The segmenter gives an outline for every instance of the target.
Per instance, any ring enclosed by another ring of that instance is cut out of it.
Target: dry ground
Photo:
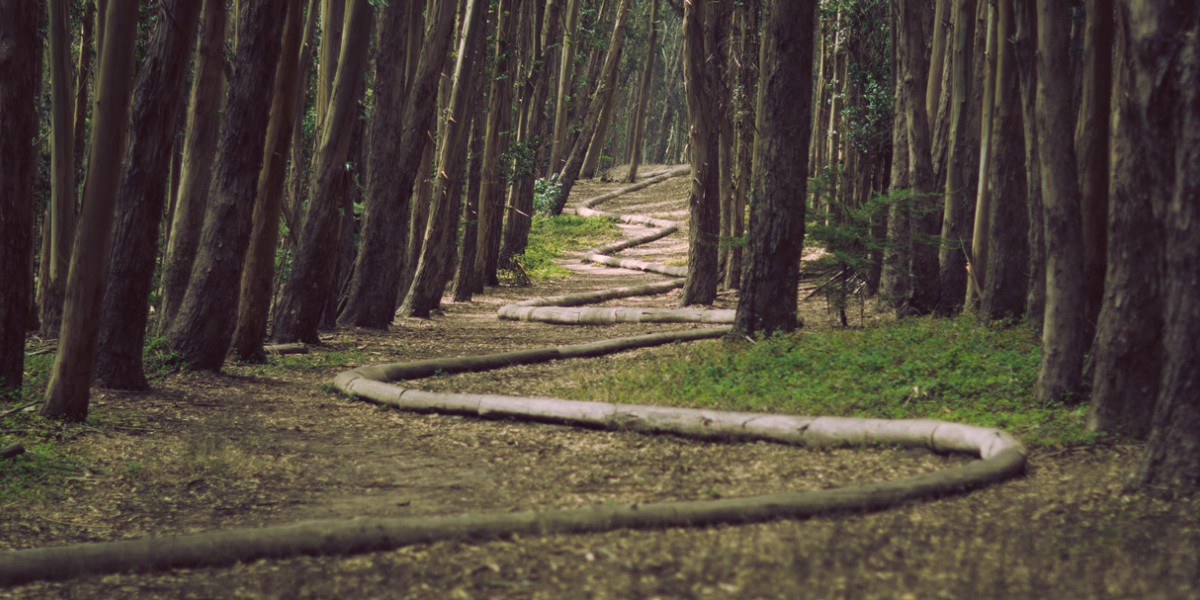
[[[388,332],[338,331],[317,356],[264,366],[232,365],[222,373],[183,373],[157,380],[152,394],[96,392],[94,423],[63,428],[64,445],[81,463],[56,490],[0,504],[0,549],[290,523],[301,519],[437,515],[757,494],[887,479],[955,464],[964,459],[893,449],[810,451],[767,444],[717,444],[667,437],[390,411],[331,394],[327,383],[336,372],[365,363],[480,353],[594,340],[671,329],[679,325],[558,326],[497,321],[494,310],[515,299],[657,280],[661,277],[573,263],[577,276],[522,289],[498,288],[470,303],[446,305],[444,314],[431,320],[401,320]],[[480,544],[439,543],[357,556],[262,561],[226,568],[105,576],[0,589],[0,598],[849,598],[1187,598],[1200,596],[1200,537],[1196,504],[1121,495],[1124,478],[1134,468],[1140,446],[1035,450],[1027,478],[966,495],[872,514],[739,526],[510,539]],[[671,350],[652,348],[615,356],[428,379],[423,387],[550,395]],[[679,178],[607,204],[604,209],[682,219],[687,178]],[[678,263],[687,251],[680,235],[623,254]],[[827,327],[832,318],[812,302],[804,312],[809,327]],[[577,186],[576,198],[585,198],[616,186],[587,183]],[[621,304],[671,305],[672,297],[625,299]],[[732,308],[736,297],[723,293],[719,305]]]

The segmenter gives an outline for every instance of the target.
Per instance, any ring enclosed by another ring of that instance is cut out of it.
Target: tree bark
[[[939,282],[940,292],[937,314],[944,316],[956,314],[962,309],[969,278],[967,257],[973,219],[972,184],[979,169],[978,145],[972,143],[971,131],[979,129],[973,117],[971,68],[974,58],[973,45],[976,4],[975,0],[953,0],[954,35],[953,56],[947,59],[951,62],[949,126],[944,204],[939,261]]]
[[[1014,43],[1014,29],[1013,0],[998,0],[996,30],[997,45],[994,126],[991,138],[992,147],[988,186],[991,191],[988,242],[987,278],[983,283],[981,310],[990,319],[1019,319],[1024,315],[1028,284],[1029,252],[1023,129]]]
[[[658,10],[658,0],[651,0],[651,4],[648,27],[647,52],[639,86],[637,106],[634,116],[635,120],[632,139],[630,143],[631,153],[629,171],[625,181],[634,184],[644,152],[644,147],[646,113],[648,109],[654,70],[655,59],[658,52],[657,41],[659,33]]]
[[[892,132],[892,161],[889,185],[893,196],[888,208],[887,235],[880,280],[880,297],[885,305],[898,310],[909,296],[912,283],[910,270],[911,258],[910,219],[909,202],[896,196],[909,187],[909,149],[906,119],[902,116],[907,113],[909,100],[902,73],[905,60],[905,45],[901,40],[897,28],[893,26],[892,41],[893,52],[892,69],[894,80],[894,112]],[[898,9],[894,2],[892,6],[893,13]]]
[[[808,149],[812,124],[811,108],[814,17],[814,2],[810,0],[775,0],[768,7],[760,68],[761,119],[755,149],[758,159],[755,183],[756,199],[751,206],[749,242],[746,267],[733,330],[743,335],[769,334],[775,331],[792,331],[798,324],[796,313],[800,259],[804,239]]]
[[[224,361],[236,323],[237,298],[252,221],[253,206],[262,159],[270,105],[262,100],[271,93],[279,50],[285,5],[271,0],[241,0],[240,26],[245,30],[239,39],[224,120],[220,132],[219,155],[215,164],[201,236],[190,279],[176,318],[166,330],[167,343],[193,368],[217,370]]]
[[[65,289],[69,271],[76,225],[76,198],[75,185],[73,101],[71,65],[69,59],[71,41],[66,0],[49,0],[49,33],[47,43],[49,48],[51,91],[51,200],[47,216],[49,224],[49,254],[42,259],[47,264],[39,293],[41,333],[43,337],[57,337],[61,326]]]
[[[753,175],[756,132],[758,63],[760,55],[759,32],[760,8],[758,4],[749,4],[742,7],[739,21],[740,63],[737,68],[739,82],[742,89],[741,103],[737,108],[738,112],[735,187],[733,195],[732,225],[730,251],[724,275],[724,284],[727,289],[740,289],[743,270],[743,252],[745,245],[745,213],[749,200]],[[810,125],[809,149],[820,145],[811,143],[812,125]]]
[[[255,204],[252,219],[251,239],[240,285],[237,321],[232,344],[235,357],[242,361],[264,362],[267,357],[264,348],[273,284],[275,262],[286,172],[286,162],[296,116],[298,96],[296,89],[301,83],[297,77],[304,36],[305,20],[302,7],[299,3],[288,3],[281,48],[281,57],[276,71],[262,168],[258,179]]]
[[[573,88],[576,39],[581,0],[567,0],[568,4],[565,13],[564,31],[560,62],[560,67],[554,113],[554,127],[547,173],[557,173],[562,168],[565,157],[567,139],[568,119],[570,96]]]
[[[1173,13],[1167,8],[1145,10],[1123,0],[1118,11],[1116,113],[1114,117],[1113,146],[1123,150],[1113,155],[1111,197],[1122,199],[1112,205],[1108,224],[1105,290],[1094,346],[1092,391],[1088,423],[1089,430],[1143,437],[1149,434],[1164,371],[1164,334],[1166,251],[1163,241],[1168,235],[1166,223],[1156,211],[1162,210],[1162,199],[1173,197],[1176,178],[1175,154],[1182,148],[1176,135],[1185,125],[1176,119],[1184,84],[1172,70],[1181,52],[1182,39],[1172,27]]]
[[[425,234],[424,248],[417,265],[412,284],[400,310],[405,316],[426,317],[439,305],[445,286],[440,260],[444,255],[444,247],[453,243],[453,231],[446,227],[444,222],[452,203],[458,202],[458,196],[449,194],[455,187],[451,178],[461,178],[465,159],[464,145],[470,126],[469,108],[472,103],[473,79],[480,77],[486,9],[481,0],[468,0],[457,55],[450,104],[450,112],[445,123],[439,149],[438,172],[434,184],[433,201]]]
[[[160,331],[165,331],[175,319],[186,293],[203,226],[220,129],[224,95],[224,45],[226,22],[224,3],[220,0],[204,0],[194,79],[191,89],[178,198],[164,261],[162,279],[161,310],[159,319]]]
[[[1107,236],[1106,231],[1109,210],[1110,148],[1110,122],[1112,115],[1113,0],[1094,0],[1087,5],[1084,44],[1083,88],[1074,138],[1080,177],[1084,269],[1083,277],[1086,336],[1092,338],[1103,298]]]
[[[911,220],[913,238],[912,265],[912,290],[908,301],[901,309],[901,315],[926,314],[933,312],[938,302],[938,248],[928,240],[940,231],[941,214],[931,207],[927,197],[935,194],[929,126],[924,95],[928,72],[928,65],[925,59],[922,26],[922,10],[928,7],[914,0],[902,0],[899,25],[904,37],[905,55],[904,83],[908,102],[906,115],[911,189],[918,194]]]
[[[1038,134],[1036,118],[1036,18],[1034,14],[1036,0],[1014,0],[1015,30],[1014,48],[1016,53],[1022,100],[1022,118],[1024,127],[1029,251],[1028,284],[1026,304],[1026,323],[1035,334],[1041,335],[1045,303],[1046,270],[1040,161],[1038,149]]]
[[[0,54],[0,277],[5,283],[0,288],[0,394],[22,387],[25,335],[34,307],[31,303],[33,280],[30,267],[34,250],[34,175],[36,171],[35,139],[38,122],[34,90],[39,86],[37,75],[41,45],[38,33],[39,3],[34,0],[0,0],[0,48],[5,48]]]
[[[366,203],[361,235],[361,247],[356,261],[346,304],[339,319],[340,324],[386,329],[394,318],[400,297],[406,249],[405,245],[396,243],[396,238],[406,236],[408,201],[413,193],[427,144],[431,143],[437,99],[437,87],[452,40],[457,2],[438,3],[436,13],[430,13],[431,23],[406,94],[397,82],[387,91],[388,97],[376,96],[377,117],[372,120]],[[398,137],[394,125],[399,102],[403,102],[402,126]],[[387,19],[393,23],[400,18],[391,14]],[[397,46],[402,42],[396,38],[389,43]],[[415,244],[418,240],[410,239],[409,244]],[[390,67],[400,69],[398,64]]]
[[[965,296],[965,308],[969,310],[977,307],[982,295],[982,288],[987,285],[988,278],[990,219],[992,212],[990,204],[992,196],[989,184],[989,174],[992,169],[992,137],[994,126],[997,39],[996,32],[996,9],[990,2],[979,6],[980,13],[984,15],[985,31],[982,61],[982,101],[979,162],[969,265],[970,269]]]
[[[142,357],[149,311],[148,303],[158,250],[158,235],[167,193],[167,181],[178,112],[185,90],[185,78],[199,20],[200,3],[189,0],[170,0],[160,7],[155,32],[146,47],[134,93],[126,163],[116,200],[117,218],[113,232],[107,283],[100,314],[99,352],[95,366],[95,378],[101,386],[113,389],[142,390],[150,388],[143,371]]]
[[[719,79],[714,71],[718,44],[709,14],[716,10],[715,1],[697,0],[684,6],[684,77],[688,108],[690,160],[693,169],[692,184],[689,194],[689,230],[688,275],[681,298],[681,305],[710,304],[715,299],[720,276],[718,269],[718,249],[720,233],[719,136],[716,93]]]
[[[94,32],[96,5],[95,1],[87,1],[85,5],[85,11],[80,24],[81,29],[76,74],[73,116],[73,140],[74,144],[73,157],[77,186],[82,185],[86,160],[86,141],[89,101],[89,83],[93,72],[95,53]]]
[[[358,114],[357,107],[367,63],[373,12],[368,0],[349,0],[345,17],[345,25],[332,94],[321,131],[318,149],[315,155],[312,188],[313,192],[290,277],[284,287],[276,317],[273,339],[280,343],[296,342],[319,343],[318,331],[323,310],[330,295],[337,293],[335,275],[339,253],[331,250],[339,247],[343,226],[346,166],[354,137],[352,131]]]
[[[101,55],[93,122],[91,150],[80,229],[76,237],[66,284],[59,346],[46,391],[41,414],[46,417],[78,422],[87,418],[91,383],[96,354],[100,312],[109,257],[110,234],[125,145],[129,102],[132,88],[137,2],[133,0],[111,0],[107,10],[105,40]]]
[[[1163,221],[1165,234],[1165,327],[1162,381],[1146,451],[1135,478],[1137,485],[1165,495],[1192,497],[1200,488],[1200,373],[1195,362],[1200,350],[1200,283],[1196,270],[1200,255],[1200,151],[1200,8],[1189,2],[1174,1],[1129,7],[1137,17],[1134,30],[1139,37],[1138,50],[1151,50],[1140,55],[1148,58],[1155,49],[1161,53],[1150,68],[1167,63],[1179,91],[1180,108],[1172,112],[1176,138],[1174,191],[1171,196],[1154,198],[1156,211]],[[1177,49],[1174,56],[1165,52]]]
[[[1066,401],[1078,402],[1081,398],[1083,358],[1090,340],[1086,335],[1088,328],[1083,310],[1083,245],[1080,210],[1080,193],[1072,135],[1073,116],[1069,79],[1061,76],[1070,69],[1068,5],[1057,0],[1038,0],[1037,111],[1047,254],[1047,286],[1041,369],[1039,374],[1038,393],[1043,402]]]

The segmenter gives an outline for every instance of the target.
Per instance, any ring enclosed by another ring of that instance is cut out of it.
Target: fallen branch
[[[42,401],[38,400],[39,401],[32,401],[25,404],[9,410],[3,413],[0,413],[0,419],[8,417],[18,413],[36,405]]]

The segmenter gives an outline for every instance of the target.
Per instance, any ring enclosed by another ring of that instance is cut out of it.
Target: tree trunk
[[[132,88],[137,2],[133,0],[111,0],[107,9],[105,43],[101,55],[93,120],[91,151],[80,229],[76,237],[66,284],[59,347],[46,391],[41,414],[47,417],[77,422],[87,419],[91,383],[96,352],[101,304],[108,267],[110,236],[125,144],[129,102]]]
[[[938,111],[938,103],[941,96],[941,89],[945,62],[949,60],[946,46],[950,38],[952,16],[951,11],[952,0],[936,0],[931,45],[932,43],[929,73],[926,82],[926,111],[928,116],[936,115]]]
[[[559,85],[555,103],[554,115],[554,127],[547,173],[557,173],[562,168],[566,151],[569,107],[568,103],[573,88],[577,29],[581,0],[567,0],[568,4],[564,15],[566,19],[564,30],[558,81]]]
[[[240,285],[237,322],[232,343],[235,357],[243,361],[264,362],[266,357],[263,342],[266,337],[268,313],[270,309],[279,226],[286,171],[286,162],[296,116],[298,95],[296,89],[301,83],[297,77],[305,25],[302,7],[297,3],[289,3],[281,47],[281,56],[276,72],[262,169],[259,175],[252,221],[251,240]]]
[[[724,276],[726,289],[740,289],[743,270],[743,251],[745,244],[745,213],[749,199],[753,174],[756,131],[758,62],[760,54],[759,35],[759,7],[756,3],[742,6],[739,27],[741,58],[737,69],[742,92],[741,103],[738,107],[736,166],[732,230],[733,238]],[[811,142],[811,124],[809,147],[820,146]]]
[[[923,19],[922,11],[929,7],[914,0],[902,0],[900,27],[905,39],[905,61],[904,80],[908,101],[906,117],[911,188],[918,196],[911,219],[913,238],[912,271],[912,291],[908,302],[902,309],[902,314],[929,314],[936,308],[938,297],[938,247],[928,240],[941,230],[941,214],[932,206],[928,197],[935,193],[930,141],[930,134],[924,95],[928,72],[928,65],[925,58],[922,27]]]
[[[48,47],[50,60],[51,98],[51,199],[47,217],[49,221],[50,253],[42,259],[47,262],[46,276],[40,283],[42,289],[40,293],[41,335],[45,337],[57,337],[61,324],[65,290],[69,271],[76,225],[76,199],[75,186],[73,102],[71,64],[69,58],[71,41],[66,0],[50,0]]]
[[[350,0],[346,10],[345,26],[331,100],[327,110],[315,159],[312,186],[313,192],[290,277],[284,288],[277,313],[273,337],[275,341],[282,343],[294,342],[319,343],[318,332],[323,309],[330,295],[337,293],[335,275],[339,253],[331,250],[339,247],[343,226],[346,166],[354,137],[352,133],[358,113],[358,98],[362,91],[368,55],[373,9],[367,0]]]
[[[618,70],[613,72],[607,84],[613,91],[602,108],[597,128],[588,143],[580,176],[588,179],[595,178],[603,152],[612,120],[612,116],[619,86],[619,66]],[[617,60],[619,65],[624,50],[623,46],[618,51]]]
[[[1035,334],[1041,335],[1045,303],[1046,270],[1040,161],[1038,150],[1038,133],[1036,119],[1036,18],[1034,14],[1035,0],[1014,0],[1015,34],[1014,41],[1022,101],[1022,119],[1024,127],[1029,251],[1028,284],[1026,304],[1026,323]]]
[[[719,79],[715,70],[718,43],[710,14],[717,9],[715,0],[698,0],[684,6],[684,65],[688,112],[690,157],[693,173],[689,200],[689,230],[688,275],[681,298],[681,305],[710,304],[715,299],[720,276],[718,269],[718,249],[720,232],[719,129],[717,125],[718,102],[716,97]]]
[[[0,57],[0,216],[0,277],[5,283],[0,289],[0,394],[21,388],[23,374],[25,334],[34,307],[31,303],[33,280],[30,268],[34,250],[34,175],[36,171],[35,139],[38,122],[34,90],[38,89],[38,57],[41,52],[38,30],[39,3],[34,0],[0,0],[0,46],[7,49]]]
[[[481,292],[484,286],[498,286],[497,274],[500,239],[510,160],[506,158],[512,119],[512,49],[516,41],[516,19],[521,0],[501,0],[498,10],[497,37],[493,76],[488,98],[488,114],[482,168],[482,185],[478,201],[478,220],[475,259],[470,288],[473,292]]]
[[[445,123],[439,149],[438,173],[435,179],[432,204],[423,246],[425,250],[419,259],[409,292],[400,310],[405,316],[426,317],[439,305],[445,286],[440,258],[444,256],[444,247],[453,244],[454,231],[444,225],[447,213],[453,209],[451,204],[459,201],[457,196],[449,194],[456,186],[452,184],[452,178],[460,178],[465,158],[464,145],[470,126],[469,108],[472,103],[473,80],[481,75],[483,42],[486,7],[480,0],[468,0],[458,47],[450,105],[450,112]]]
[[[1089,329],[1083,310],[1083,245],[1080,210],[1080,192],[1071,130],[1074,122],[1071,101],[1070,79],[1060,76],[1070,68],[1069,44],[1070,8],[1058,0],[1037,0],[1038,52],[1037,116],[1047,250],[1047,286],[1041,369],[1038,384],[1039,397],[1045,402],[1081,400],[1083,359],[1090,340],[1085,334]]]
[[[619,66],[618,56],[624,39],[624,23],[629,11],[630,0],[620,0],[616,13],[607,53],[599,77],[593,80],[601,83],[592,96],[585,115],[583,127],[578,137],[580,141],[573,146],[566,161],[559,174],[561,193],[552,211],[553,214],[560,214],[568,199],[572,188],[581,171],[586,152],[587,142],[598,128],[603,107],[613,92],[613,86],[607,85],[611,81],[615,81],[614,74]]]
[[[992,137],[994,122],[997,41],[996,36],[996,9],[990,2],[979,6],[979,11],[985,15],[986,24],[982,63],[983,78],[982,85],[982,108],[980,142],[980,155],[969,266],[970,270],[965,299],[965,308],[969,310],[977,307],[983,287],[987,286],[988,276],[987,272],[990,228],[989,221],[992,211],[990,206],[991,196],[989,185],[989,174],[992,168]]]
[[[186,73],[199,19],[200,4],[189,0],[171,0],[160,8],[155,31],[146,48],[134,93],[129,136],[129,151],[116,200],[117,219],[113,233],[108,275],[100,316],[99,352],[95,366],[95,378],[101,386],[114,389],[141,390],[150,388],[143,371],[142,357],[149,311],[148,303],[158,250],[158,234],[166,197],[166,185],[179,105],[184,95]]]
[[[1122,199],[1112,205],[1108,227],[1105,292],[1094,345],[1092,390],[1088,424],[1090,430],[1144,437],[1149,433],[1164,369],[1164,314],[1167,310],[1163,279],[1167,257],[1163,243],[1168,231],[1156,210],[1161,210],[1161,199],[1173,196],[1176,176],[1177,133],[1184,125],[1174,119],[1184,84],[1169,70],[1169,57],[1179,55],[1183,37],[1175,37],[1170,10],[1140,10],[1123,1],[1119,10],[1117,42],[1117,99],[1113,145],[1123,151],[1113,154],[1111,197]]]
[[[775,331],[791,331],[798,325],[796,313],[800,259],[804,242],[808,148],[812,125],[811,107],[814,18],[814,2],[810,0],[774,0],[767,10],[760,73],[761,110],[756,148],[758,168],[755,181],[756,199],[751,206],[750,231],[746,270],[737,309],[734,328],[740,334],[769,334]]]
[[[1084,335],[1091,339],[1094,332],[1104,292],[1105,261],[1107,238],[1106,231],[1109,208],[1110,151],[1109,144],[1112,113],[1113,0],[1094,0],[1088,4],[1084,40],[1083,88],[1074,139],[1080,176],[1084,271],[1083,276],[1085,322],[1088,328]]]
[[[907,113],[909,100],[902,75],[905,59],[905,48],[899,37],[898,28],[893,27],[892,40],[893,54],[892,69],[894,80],[894,112],[892,132],[892,161],[890,177],[890,187],[893,196],[888,209],[887,234],[880,280],[880,298],[887,307],[898,309],[909,295],[912,283],[910,274],[911,252],[909,202],[896,196],[909,187],[909,149],[906,119],[902,116]],[[896,4],[892,3],[894,13],[897,9]]]
[[[1194,3],[1176,1],[1129,8],[1139,17],[1135,22],[1139,50],[1155,48],[1162,51],[1178,45],[1183,46],[1174,57],[1160,55],[1151,67],[1172,63],[1168,78],[1176,79],[1181,107],[1165,119],[1173,121],[1176,135],[1174,192],[1170,197],[1155,197],[1156,212],[1164,221],[1166,266],[1164,291],[1166,312],[1162,380],[1146,452],[1135,479],[1139,486],[1170,495],[1193,496],[1200,488],[1200,384],[1200,373],[1195,362],[1200,350],[1200,282],[1195,271],[1200,258],[1200,154],[1200,12]],[[1154,56],[1152,51],[1141,53],[1142,57]],[[1138,94],[1148,90],[1134,88]]]
[[[162,278],[161,311],[159,319],[160,331],[165,331],[175,319],[186,292],[203,227],[219,134],[224,95],[224,45],[226,18],[224,3],[219,0],[205,0],[197,52],[196,71],[190,97],[178,198],[164,261]]]
[[[983,283],[981,310],[990,319],[1018,319],[1024,315],[1028,283],[1028,225],[1021,102],[1015,62],[1013,0],[999,0],[996,28],[997,46],[994,127],[992,134],[991,167],[989,171],[989,186],[992,196],[989,205],[989,218],[987,279]]]
[[[651,0],[649,20],[649,36],[647,40],[647,52],[639,86],[637,106],[634,116],[634,123],[633,134],[630,144],[631,151],[629,172],[625,180],[628,183],[634,183],[642,159],[645,133],[645,119],[649,104],[655,59],[658,52],[657,41],[659,33],[658,12],[658,0]]]
[[[345,307],[339,319],[340,324],[384,329],[393,321],[402,289],[407,248],[395,240],[406,235],[408,205],[415,188],[434,124],[438,84],[452,40],[457,2],[438,3],[436,13],[430,13],[431,23],[407,92],[395,81],[390,88],[377,87],[383,82],[377,79],[375,115],[371,124],[369,161],[365,212],[361,235],[361,247],[357,257]],[[386,27],[382,32],[380,55],[386,50],[382,40],[388,39],[388,48],[398,47],[403,41],[390,36],[400,36],[399,15],[389,14],[395,8],[389,7]],[[396,120],[401,101],[403,105],[400,135],[396,135]],[[387,67],[397,71],[391,75],[398,77],[401,64],[392,64]],[[416,244],[418,240],[410,238],[409,245]],[[387,32],[393,26],[397,31]]]
[[[949,113],[949,126],[944,204],[939,261],[939,280],[940,294],[937,313],[943,316],[954,315],[962,309],[968,282],[967,257],[973,218],[972,185],[979,168],[978,146],[971,143],[971,130],[976,129],[973,117],[971,68],[974,59],[973,46],[976,5],[975,0],[953,0],[954,35],[953,56],[948,59],[951,63],[951,83]]]
[[[73,116],[73,140],[74,144],[73,159],[75,170],[75,181],[77,187],[83,184],[84,172],[86,165],[85,146],[89,104],[89,82],[91,78],[95,59],[94,34],[94,25],[96,21],[95,2],[85,2],[85,12],[80,24],[81,31],[77,64]]]
[[[284,4],[270,0],[241,0],[240,25],[246,35],[240,35],[224,119],[220,132],[219,155],[216,161],[201,236],[190,279],[176,319],[169,326],[166,332],[168,343],[193,368],[218,370],[225,359],[236,323],[237,298],[252,221],[253,206],[262,159],[270,105],[261,99],[268,97],[273,86],[285,8]]]

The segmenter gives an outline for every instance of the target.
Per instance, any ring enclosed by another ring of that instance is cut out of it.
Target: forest
[[[82,596],[415,597],[1188,597],[1200,589],[1200,72],[1200,3],[1176,0],[0,0],[0,586],[15,597]]]

